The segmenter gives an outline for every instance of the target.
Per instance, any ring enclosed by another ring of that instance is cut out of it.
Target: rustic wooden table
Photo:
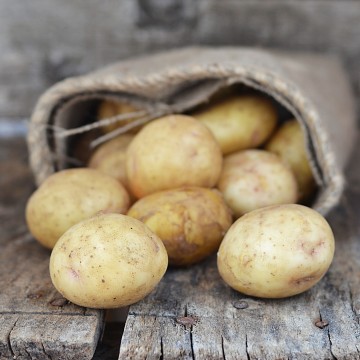
[[[328,217],[336,238],[336,255],[329,272],[321,282],[308,292],[292,298],[280,300],[267,300],[251,298],[233,291],[222,282],[216,270],[215,256],[189,269],[169,269],[165,277],[155,291],[143,301],[130,307],[120,349],[120,359],[334,359],[360,359],[360,233],[358,216],[360,212],[360,170],[358,166],[360,159],[360,149],[356,149],[347,172],[348,186],[341,203]],[[28,233],[24,220],[24,205],[34,186],[27,162],[27,154],[24,139],[19,138],[0,141],[0,224],[1,228],[0,245],[0,359],[88,359],[92,357],[102,333],[104,318],[104,312],[82,308],[66,302],[53,288],[48,273],[48,262],[50,253],[35,242]],[[98,346],[94,359],[117,359],[116,345],[104,345],[104,341]],[[115,327],[112,335],[122,333]],[[111,327],[107,328],[111,338]]]

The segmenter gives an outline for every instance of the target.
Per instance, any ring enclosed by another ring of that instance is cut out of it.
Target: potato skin
[[[64,232],[75,224],[100,212],[105,212],[126,213],[129,206],[129,196],[124,187],[118,181],[111,177],[96,170],[84,168],[79,168],[60,171],[48,177],[32,195],[29,199],[26,208],[26,219],[28,227],[32,235],[45,247],[52,249],[57,241]]]
[[[214,187],[219,178],[222,165],[222,154],[218,144],[209,130],[203,124],[191,117],[183,115],[170,115],[155,120],[146,125],[134,138],[127,150],[126,159],[126,171],[131,191],[138,199],[154,192],[186,186]]]
[[[294,176],[290,169],[275,155],[265,150],[246,150],[231,154],[225,157],[223,168],[219,182],[218,187],[224,196],[225,200],[232,210],[237,218],[250,211],[270,205],[289,203],[295,203],[297,200],[297,184]]]
[[[130,104],[122,102],[118,102],[113,100],[108,99],[101,102],[99,107],[97,116],[99,120],[113,117],[117,115],[136,112],[136,111],[140,111],[137,108]],[[135,119],[130,119],[125,121],[121,121],[105,126],[101,128],[103,133],[108,133],[120,127],[133,121]],[[137,127],[133,129],[132,128],[131,132],[137,132],[140,127]]]
[[[236,290],[248,295],[267,298],[279,298],[291,296],[306,291],[318,282],[324,275],[332,262],[335,246],[333,233],[329,225],[323,217],[313,209],[297,204],[288,204],[271,206],[256,210],[245,215],[236,221],[228,231],[218,251],[218,269],[221,276],[226,283]]]
[[[311,168],[308,159],[305,146],[305,138],[299,122],[294,119],[284,123],[275,133],[266,144],[265,149],[276,154],[290,167],[294,174],[298,184],[299,194],[299,199],[305,200],[315,191],[315,181],[313,177]]]
[[[257,147],[265,142],[269,137],[275,128],[277,121],[277,113],[275,107],[269,99],[263,96],[257,95],[233,95],[210,104],[201,110],[191,114],[207,126],[211,131],[220,145],[223,154],[228,154],[240,150]]]
[[[126,175],[125,162],[126,149],[135,136],[128,133],[117,137],[99,146],[92,155],[88,163],[88,167],[98,170],[113,177],[122,183],[128,191],[127,179]]]
[[[66,298],[77,305],[94,308],[115,308],[129,305],[138,301],[150,293],[160,281],[166,271],[168,262],[166,250],[160,239],[147,228],[144,224],[137,220],[121,214],[102,214],[83,221],[70,228],[59,240],[53,249],[50,260],[50,275],[55,288]]]
[[[222,196],[219,191],[210,189],[193,187],[158,192],[147,196],[141,199],[132,206],[127,214],[143,222],[155,233],[161,238],[168,252],[170,264],[180,266],[193,264],[203,259],[217,250],[220,243],[225,233],[232,223],[232,215],[230,210],[225,203]]]

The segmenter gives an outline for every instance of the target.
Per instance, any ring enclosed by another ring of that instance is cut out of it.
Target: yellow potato
[[[125,215],[115,214],[103,214],[83,221],[72,227],[60,238],[52,252],[50,260],[50,275],[55,288],[66,298],[77,305],[94,308],[115,308],[129,305],[138,301],[150,293],[160,281],[166,270],[168,262],[166,250],[160,239],[154,234],[141,222]]]
[[[293,120],[285,122],[271,138],[264,148],[278,155],[292,170],[297,180],[299,192],[299,198],[303,200],[308,198],[315,190],[315,184],[305,147],[305,140],[303,132],[299,123],[294,118]]]
[[[227,154],[240,150],[257,147],[265,142],[269,137],[275,128],[277,121],[277,112],[274,106],[270,100],[260,95],[233,95],[224,99],[211,103],[203,109],[192,114],[197,119],[206,125],[212,132],[220,145],[223,154]]]
[[[210,131],[202,124],[192,117],[181,115],[171,115],[154,120],[144,127],[134,138],[127,150],[126,159],[126,171],[131,192],[138,198],[145,196],[154,192],[186,186],[213,187],[219,179],[222,165],[222,156],[220,148]]]
[[[218,251],[218,269],[223,280],[234,289],[248,295],[267,298],[279,298],[291,296],[306,291],[320,280],[329,268],[333,258],[335,245],[332,230],[324,218],[314,210],[298,204],[287,204],[266,207],[246,214],[235,222],[228,231]]]
[[[219,191],[210,189],[194,187],[178,189],[158,192],[147,196],[141,199],[130,208],[128,215],[140,220],[146,224],[154,233],[158,235],[163,242],[169,255],[169,263],[173,265],[187,265],[195,263],[201,260],[216,251],[225,233],[232,223],[232,216]]]
[[[98,110],[98,114],[97,116],[99,120],[104,119],[111,118],[117,115],[131,113],[139,111],[136,107],[127,103],[114,101],[115,100],[105,100],[100,103]],[[109,125],[101,127],[101,128],[104,133],[108,133],[120,127],[133,121],[136,118],[131,118],[124,121],[119,121]],[[135,132],[140,128],[138,127],[131,130]]]
[[[126,150],[133,138],[135,136],[130,134],[125,134],[117,137],[99,146],[93,154],[89,160],[88,167],[96,169],[113,177],[120,181],[124,185],[126,189],[128,189],[127,180],[125,169],[125,158]]]
[[[55,173],[45,180],[42,184],[32,195],[29,199],[26,208],[26,220],[30,231],[34,237],[43,245],[48,248],[52,249],[57,241],[64,232],[75,224],[100,212],[105,212],[124,213],[128,210],[129,204],[129,196],[121,183],[111,177],[96,170],[84,168],[65,170]]]
[[[274,154],[261,150],[245,150],[227,156],[224,161],[223,170],[218,185],[219,189],[223,193],[225,200],[233,211],[237,218],[248,212],[265,206],[278,204],[293,203],[297,202],[297,186],[295,178],[290,169]]]

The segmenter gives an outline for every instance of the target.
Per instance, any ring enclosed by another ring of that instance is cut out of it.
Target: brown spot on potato
[[[74,279],[78,280],[80,277],[77,271],[76,271],[72,268],[69,269],[69,274],[72,279]]]
[[[320,253],[322,248],[325,244],[325,241],[322,239],[313,245],[314,244],[307,244],[306,241],[301,241],[301,245],[300,246],[303,251],[307,254],[311,256],[312,256],[316,255]]]
[[[261,135],[259,131],[260,130],[256,130],[252,133],[251,138],[251,144],[258,144],[259,142],[259,141]]]
[[[290,284],[297,286],[301,286],[300,287],[307,284],[307,283],[312,282],[315,278],[315,276],[306,276],[304,277],[293,279],[290,280]]]
[[[160,249],[158,244],[156,240],[151,236],[149,237],[154,247],[156,253],[158,253]]]
[[[169,240],[164,239],[164,245],[168,248],[169,264],[179,266],[185,265],[191,263],[191,259],[190,254],[195,258],[198,254],[197,253],[198,245],[194,244],[188,242],[184,234],[181,234]],[[173,246],[175,243],[176,247]]]
[[[245,255],[243,258],[243,266],[246,267],[251,263],[253,259],[250,257]]]

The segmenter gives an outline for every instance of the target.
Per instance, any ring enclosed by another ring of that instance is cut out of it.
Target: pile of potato
[[[299,204],[310,200],[316,190],[315,183],[307,158],[303,133],[299,123],[293,119],[280,123],[274,103],[265,95],[224,92],[224,96],[216,96],[210,102],[187,114],[175,114],[156,119],[134,132],[122,135],[98,147],[88,160],[88,167],[60,171],[49,177],[30,197],[26,210],[26,219],[31,233],[43,245],[52,250],[50,261],[50,273],[54,286],[64,297],[81,306],[100,308],[114,308],[132,304],[149,294],[163,277],[169,264],[175,266],[189,266],[218,251],[218,270],[225,282],[235,289],[249,295],[271,298],[291,296],[307,290],[321,279],[329,267],[334,256],[334,238],[330,227],[324,218],[314,210]],[[137,110],[129,105],[104,100],[99,109],[99,119]]]

